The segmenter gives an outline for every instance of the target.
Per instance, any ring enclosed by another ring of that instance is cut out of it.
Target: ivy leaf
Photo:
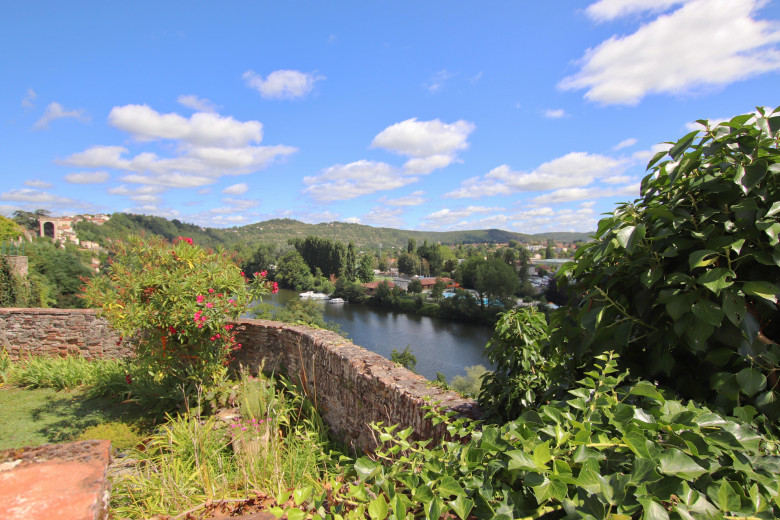
[[[474,506],[474,502],[462,495],[458,495],[455,500],[448,502],[447,503],[458,516],[462,520],[466,520]]]
[[[439,520],[444,508],[444,504],[442,500],[438,497],[434,497],[424,508],[426,519],[431,520]]]
[[[642,520],[669,520],[669,514],[663,506],[651,498],[639,498],[638,500],[642,506],[643,510]]]
[[[770,282],[764,281],[752,281],[744,283],[742,290],[747,294],[759,297],[777,304],[777,298],[776,296],[780,291],[776,285]]]
[[[705,287],[717,295],[723,289],[730,286],[735,282],[729,278],[735,278],[736,274],[732,270],[724,268],[715,268],[708,271],[697,278],[697,283]]]
[[[365,482],[367,480],[377,475],[381,471],[382,467],[378,462],[370,460],[366,457],[361,457],[354,463],[354,468],[360,480]]]
[[[664,474],[678,476],[690,480],[695,479],[708,471],[690,457],[678,449],[674,448],[670,448],[663,451],[660,456],[660,472]]]
[[[767,171],[767,162],[764,160],[758,160],[748,165],[745,169],[745,175],[740,182],[745,189],[746,194],[762,181],[766,175]]]
[[[535,447],[533,454],[533,460],[536,465],[536,468],[542,470],[546,469],[548,462],[552,459],[549,447],[549,440]]]
[[[520,450],[514,450],[506,453],[510,458],[507,469],[511,471],[514,470],[535,471],[537,468],[535,463],[531,456]]]
[[[741,508],[741,501],[739,495],[734,490],[727,480],[721,480],[721,485],[717,492],[718,505],[722,511],[727,512],[738,510]]]
[[[780,201],[775,201],[767,212],[763,217],[768,218],[780,213]]]
[[[536,498],[539,503],[543,503],[549,500],[557,500],[561,502],[566,498],[568,489],[565,483],[555,480],[551,480],[545,476],[543,481],[541,484],[532,487]]]
[[[369,504],[368,511],[369,514],[372,519],[378,519],[383,520],[387,518],[389,510],[388,504],[383,494],[381,494]]]
[[[445,476],[442,480],[438,488],[439,496],[465,495],[465,492],[461,486],[453,477],[449,476]]]
[[[767,380],[765,376],[758,370],[754,368],[743,368],[736,376],[737,381],[743,393],[750,397],[754,395],[765,388]]]

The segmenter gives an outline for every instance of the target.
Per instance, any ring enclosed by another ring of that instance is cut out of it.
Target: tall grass
[[[258,491],[274,497],[289,489],[309,486],[320,491],[325,477],[339,473],[338,455],[332,451],[323,422],[314,408],[289,381],[281,378],[251,377],[244,372],[239,382],[239,408],[242,415],[228,424],[212,417],[202,420],[189,413],[173,417],[153,435],[144,450],[133,450],[127,455],[138,461],[136,472],[113,479],[112,510],[117,517],[143,518],[180,512],[207,500],[248,497]]]
[[[14,363],[0,361],[0,365],[6,383],[21,386],[33,388],[52,388],[57,390],[72,389],[84,386],[100,386],[105,387],[110,381],[123,381],[127,370],[127,362],[118,360],[89,360],[75,355],[63,358],[32,357]]]

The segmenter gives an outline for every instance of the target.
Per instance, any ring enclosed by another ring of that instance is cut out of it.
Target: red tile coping
[[[109,482],[107,478],[107,469],[110,462],[110,440],[90,440],[78,442],[2,451],[0,457],[0,514],[4,520],[104,520],[107,516],[109,492]]]

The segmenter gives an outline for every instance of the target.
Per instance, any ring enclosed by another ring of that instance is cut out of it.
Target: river
[[[455,375],[464,375],[466,366],[483,365],[489,369],[493,367],[483,355],[484,347],[492,333],[492,327],[471,324],[391,311],[363,304],[330,304],[322,300],[314,300],[322,306],[324,319],[339,324],[342,331],[356,344],[390,359],[393,348],[401,352],[408,344],[417,361],[416,372],[431,380],[435,379],[437,371],[443,373],[449,383]],[[291,299],[299,297],[297,292],[281,289],[276,295],[264,296],[263,301],[281,306]]]

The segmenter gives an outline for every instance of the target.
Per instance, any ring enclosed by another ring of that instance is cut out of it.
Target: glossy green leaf
[[[388,515],[389,510],[389,506],[383,494],[379,494],[369,505],[368,510],[369,516],[373,519],[386,519]]]
[[[453,477],[449,476],[445,476],[442,480],[437,489],[438,495],[442,497],[448,497],[454,495],[465,495],[465,491],[457,481]]]
[[[773,283],[766,281],[751,281],[743,284],[742,289],[746,294],[759,297],[777,304],[777,294],[780,293],[780,289]]]
[[[663,450],[659,459],[660,465],[660,472],[664,474],[678,476],[688,479],[695,479],[708,471],[690,457],[678,449],[674,448]]]
[[[703,250],[695,251],[689,255],[689,268],[692,270],[699,267],[705,267],[714,263],[718,260],[719,254],[715,251],[705,249]]]
[[[707,323],[716,327],[720,325],[723,319],[724,314],[721,308],[711,301],[709,300],[703,299],[698,301],[692,306],[691,310],[694,316]]]
[[[354,463],[354,468],[361,481],[365,481],[375,476],[381,472],[382,466],[378,462],[370,460],[366,457],[361,457]]]
[[[473,501],[459,494],[454,500],[447,503],[450,507],[458,516],[462,520],[466,520],[473,509],[474,503]]]
[[[662,403],[666,401],[660,392],[656,388],[653,384],[647,381],[640,381],[631,388],[630,393],[633,395],[639,395],[651,398]]]
[[[742,392],[748,396],[752,396],[765,388],[767,380],[765,375],[755,368],[745,368],[736,374],[736,378]]]
[[[708,271],[697,278],[697,283],[705,287],[717,295],[722,290],[730,286],[734,283],[733,280],[737,275],[732,270],[724,268],[713,268]]]
[[[651,498],[640,498],[639,501],[643,508],[642,515],[642,520],[669,520],[669,515],[666,509],[660,504]]]

